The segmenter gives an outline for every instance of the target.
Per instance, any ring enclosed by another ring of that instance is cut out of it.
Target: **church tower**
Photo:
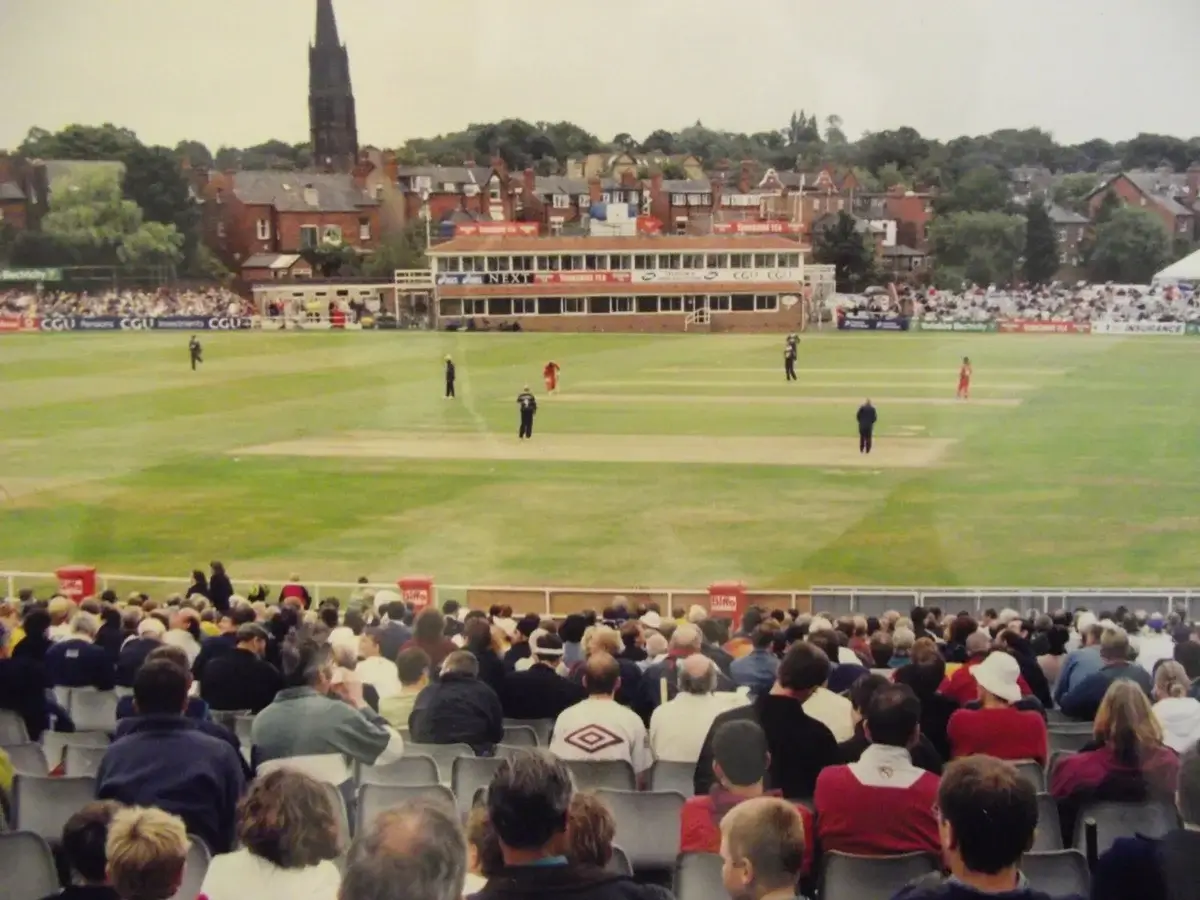
[[[347,48],[340,43],[332,0],[317,0],[316,30],[315,43],[309,48],[310,82],[309,108],[310,112],[310,132],[314,165],[322,171],[349,172],[356,164],[358,149],[355,103],[352,89]]]

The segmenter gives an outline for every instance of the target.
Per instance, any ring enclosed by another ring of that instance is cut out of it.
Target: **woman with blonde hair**
[[[1104,697],[1094,722],[1094,748],[1061,759],[1051,773],[1050,793],[1057,799],[1077,803],[1093,801],[1141,802],[1151,800],[1173,803],[1179,771],[1179,756],[1164,744],[1162,729],[1146,695],[1137,683],[1127,678],[1113,681]]]
[[[278,769],[256,780],[238,805],[237,835],[241,849],[212,858],[200,892],[210,900],[240,900],[244,897],[278,897],[293,900],[337,900],[341,877],[334,862],[340,852],[340,810],[335,807],[332,793],[314,778],[293,769]]]
[[[1200,739],[1200,701],[1190,696],[1191,682],[1183,666],[1176,661],[1164,661],[1158,666],[1155,673],[1153,712],[1164,734],[1164,744],[1181,754]]]

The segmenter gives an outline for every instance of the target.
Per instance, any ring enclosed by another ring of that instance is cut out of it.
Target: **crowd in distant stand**
[[[178,290],[166,288],[155,290],[114,290],[86,292],[46,291],[40,294],[24,291],[0,291],[0,314],[50,316],[119,316],[142,317],[183,316],[239,316],[252,314],[250,307],[239,295],[220,287],[201,290]]]
[[[949,875],[904,889],[906,899],[1043,898],[1024,883],[1019,868],[1039,822],[1036,789],[1013,763],[1049,764],[1048,784],[1069,847],[1081,806],[1097,800],[1154,801],[1177,807],[1186,826],[1159,840],[1124,838],[1100,859],[1092,896],[1112,900],[1193,897],[1200,882],[1200,633],[1178,613],[1151,615],[1125,609],[1028,614],[990,610],[980,617],[932,609],[843,617],[751,608],[735,631],[699,606],[675,610],[625,603],[558,621],[501,607],[468,611],[453,601],[417,612],[394,591],[358,589],[346,602],[314,601],[296,576],[273,598],[261,585],[239,598],[221,564],[196,572],[186,593],[157,601],[142,595],[39,601],[29,593],[0,605],[0,708],[18,711],[31,737],[75,727],[50,688],[133,689],[118,705],[116,731],[96,775],[96,800],[68,824],[63,846],[82,882],[109,885],[92,899],[166,900],[178,886],[187,833],[202,838],[217,855],[203,885],[208,900],[238,900],[270,891],[320,900],[550,897],[662,899],[666,890],[607,870],[614,838],[613,814],[590,794],[574,792],[566,763],[620,759],[644,782],[656,760],[693,766],[693,795],[682,805],[680,851],[722,854],[724,886],[734,900],[775,900],[815,886],[824,853],[878,856],[918,852],[940,857]],[[467,745],[480,757],[495,754],[507,719],[554,722],[547,753],[520,754],[501,764],[464,832],[454,812],[431,801],[397,806],[359,833],[339,874],[336,812],[317,780],[351,786],[354,766],[385,766],[403,756],[406,742]],[[1091,723],[1089,742],[1078,752],[1052,759],[1048,730],[1063,718]],[[253,712],[251,754],[221,716]],[[157,869],[126,889],[121,861]],[[1166,884],[1190,884],[1193,894],[1168,893]]]

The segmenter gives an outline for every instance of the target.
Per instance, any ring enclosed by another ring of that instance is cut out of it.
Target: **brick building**
[[[931,192],[919,192],[908,190],[901,186],[896,186],[884,193],[858,193],[854,195],[853,212],[871,220],[892,221],[896,222],[896,245],[925,252],[928,248],[928,224],[933,215],[932,202],[935,195]]]
[[[0,180],[0,228],[8,228],[19,231],[25,229],[27,221],[26,202],[26,196],[20,185],[15,181],[6,181]]]
[[[512,220],[514,211],[513,184],[503,160],[495,159],[490,167],[476,165],[475,160],[465,160],[462,166],[398,166],[395,170],[396,183],[404,198],[405,217],[409,221],[421,218],[427,210],[435,229],[441,223],[463,218],[497,221]]]
[[[1200,170],[1192,169],[1185,178],[1156,172],[1134,171],[1121,172],[1104,182],[1087,197],[1091,218],[1094,219],[1107,193],[1112,193],[1125,205],[1146,209],[1158,217],[1166,231],[1174,238],[1192,239],[1195,233],[1196,213],[1193,205],[1189,205],[1188,191],[1200,186]]]
[[[365,254],[374,251],[380,239],[379,201],[352,175],[265,171],[214,173],[204,177],[200,192],[203,200],[203,234],[206,243],[236,272],[252,257],[267,254],[296,254],[325,245],[345,244]]]
[[[1090,224],[1086,217],[1055,204],[1050,204],[1047,211],[1054,228],[1058,244],[1060,264],[1064,266],[1073,267],[1079,266],[1081,262],[1082,245]]]

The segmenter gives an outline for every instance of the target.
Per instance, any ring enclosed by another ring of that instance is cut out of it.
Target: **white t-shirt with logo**
[[[629,709],[612,700],[590,697],[563,711],[555,722],[550,751],[563,760],[626,760],[639,773],[649,768],[653,762],[645,726],[640,717]]]

